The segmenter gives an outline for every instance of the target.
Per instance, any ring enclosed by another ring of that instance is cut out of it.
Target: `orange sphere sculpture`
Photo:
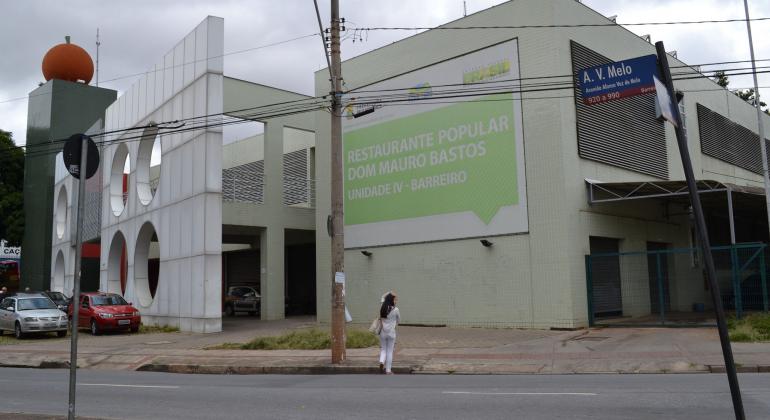
[[[43,58],[42,67],[43,74],[46,80],[56,79],[74,82],[83,81],[86,85],[91,81],[94,71],[94,64],[89,54],[83,48],[71,43],[68,35],[65,43],[56,45],[47,52]]]

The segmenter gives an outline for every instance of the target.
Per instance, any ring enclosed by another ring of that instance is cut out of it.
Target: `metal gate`
[[[606,238],[591,238],[592,253],[585,256],[589,321],[589,325],[646,326],[716,325],[712,300],[699,250],[695,248],[668,248],[665,244],[648,243],[647,250],[635,252],[597,252],[608,248]],[[736,317],[740,318],[748,311],[768,311],[768,295],[766,255],[768,251],[767,245],[762,243],[748,243],[728,246],[711,247],[723,306]]]

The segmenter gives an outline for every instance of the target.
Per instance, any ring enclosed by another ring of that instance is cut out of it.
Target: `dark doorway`
[[[590,251],[591,255],[600,254],[591,258],[592,299],[594,315],[598,317],[607,316],[617,316],[622,315],[622,302],[619,251],[619,240],[611,238],[595,237],[590,237]]]
[[[670,291],[669,284],[668,253],[663,253],[649,252],[652,251],[658,251],[670,249],[667,243],[647,242],[647,249],[648,253],[647,260],[650,296],[651,313],[655,314],[660,313],[660,306],[661,300],[660,285],[662,282],[663,294],[663,307],[666,312],[670,312]],[[661,279],[659,283],[658,276],[660,273]]]
[[[285,316],[316,315],[316,269],[315,240],[314,231],[304,230],[294,230],[286,229],[285,264]]]

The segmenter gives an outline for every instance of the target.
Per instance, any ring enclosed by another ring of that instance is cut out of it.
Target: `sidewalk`
[[[525,374],[722,372],[724,364],[716,328],[612,328],[569,331],[463,328],[440,328],[399,326],[393,372],[424,374]],[[226,321],[224,332],[215,334],[164,333],[131,335],[121,334],[93,337],[86,333],[80,334],[78,364],[81,368],[189,373],[240,374],[277,373],[286,374],[377,373],[378,348],[347,349],[347,361],[340,365],[330,365],[330,350],[284,350],[276,351],[254,350],[208,350],[204,348],[227,342],[244,342],[258,336],[278,335],[287,331],[316,325],[312,319],[304,318],[275,321],[258,321],[240,317]],[[0,367],[64,368],[69,364],[69,339],[30,338],[14,344],[0,345]],[[770,372],[770,343],[733,343],[734,356],[740,372]]]

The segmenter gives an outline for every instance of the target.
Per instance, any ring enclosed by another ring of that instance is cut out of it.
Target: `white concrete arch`
[[[64,239],[67,232],[67,228],[70,214],[69,207],[69,199],[66,185],[61,185],[57,193],[54,214],[54,233],[59,240]]]
[[[129,148],[124,142],[116,146],[112,155],[112,163],[110,172],[109,195],[109,201],[112,212],[115,216],[121,216],[126,210],[128,199],[131,195],[132,188],[131,187],[130,173],[132,165],[131,164]],[[127,189],[124,193],[123,182],[126,166],[128,166],[128,174],[129,176]]]
[[[106,291],[120,294],[125,296],[129,280],[128,275],[128,248],[125,236],[119,229],[113,236],[110,242],[109,251],[107,257],[107,272]]]
[[[149,205],[153,199],[155,195],[157,184],[154,187],[151,182],[153,179],[151,172],[153,150],[156,141],[160,141],[159,130],[155,122],[151,121],[148,127],[143,131],[141,139],[138,146],[136,173],[136,192],[139,202],[145,206]],[[161,153],[162,155],[162,145],[160,145]]]
[[[143,133],[140,141],[131,140],[132,133],[123,133],[107,140],[104,168],[120,167],[112,160],[121,144],[125,146],[131,159],[131,172],[128,180],[130,194],[124,210],[117,216],[112,210],[113,191],[120,191],[122,183],[110,176],[104,176],[102,207],[102,245],[101,278],[103,288],[116,278],[110,275],[110,242],[119,230],[126,241],[128,262],[125,298],[137,305],[146,324],[178,326],[182,331],[215,332],[221,331],[222,130],[214,125],[196,125],[182,132],[161,133],[161,172],[157,189],[153,195],[152,151],[158,129],[152,123],[187,120],[206,115],[217,115],[223,113],[223,90],[222,59],[224,26],[222,18],[208,17],[180,42],[158,63],[139,79],[107,109],[105,116],[105,132],[131,128]],[[159,281],[153,297],[149,287],[147,261],[150,257],[150,240],[155,234],[160,240],[154,256],[159,257]]]
[[[59,250],[54,261],[54,268],[52,278],[51,290],[61,292],[65,290],[65,285],[66,271],[65,260],[64,255],[62,250]]]
[[[154,239],[159,242],[156,230],[151,222],[145,222],[141,227],[136,238],[136,245],[134,254],[133,273],[133,280],[134,292],[140,309],[149,309],[153,303],[157,290],[157,283],[155,288],[151,287],[149,280],[150,275],[149,270],[149,260],[157,253],[160,258],[160,251],[155,249],[152,245]]]

